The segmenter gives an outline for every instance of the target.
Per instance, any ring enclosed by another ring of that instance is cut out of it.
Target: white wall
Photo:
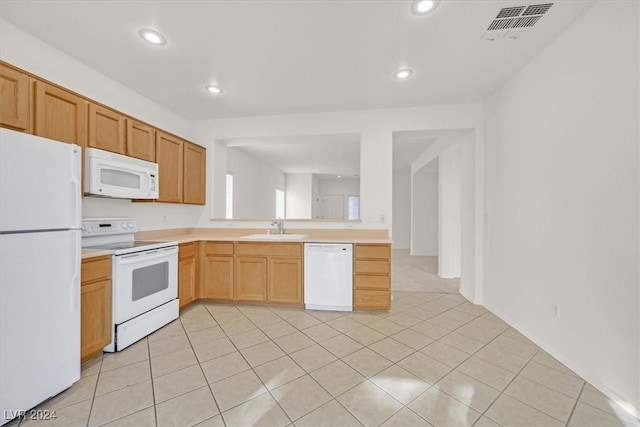
[[[410,249],[411,241],[411,171],[408,169],[393,173],[393,219],[392,226],[394,245],[394,249]]]
[[[313,178],[312,174],[285,174],[285,196],[286,200],[285,215],[287,219],[307,219],[312,218]]]
[[[492,96],[486,104],[486,207],[487,211],[484,304],[518,328],[557,358],[611,397],[640,409],[639,198],[640,84],[639,3],[632,1],[601,1],[596,4]],[[553,304],[559,305],[559,319],[553,315]]]
[[[312,177],[312,218],[319,219],[321,215],[321,203],[319,185],[320,187],[319,178],[314,174]]]
[[[439,179],[438,172],[431,171],[429,167],[425,167],[413,174],[412,189],[411,234],[411,255],[420,256],[438,256],[438,241],[439,231],[438,220],[439,214],[438,210],[439,204]]]
[[[461,162],[461,146],[457,144],[443,152],[439,157],[438,220],[439,224],[438,247],[438,276],[445,278],[451,278],[460,277],[461,265],[461,188],[462,177]]]
[[[330,112],[234,118],[197,121],[197,133],[213,140],[228,138],[236,138],[357,133],[361,134],[361,150],[360,187],[362,224],[349,224],[355,228],[368,228],[389,229],[392,222],[392,131],[420,130],[483,129],[483,107],[479,105],[452,105],[379,110]],[[209,212],[219,212],[224,202],[224,196],[214,194],[212,200],[207,202]],[[336,223],[309,222],[297,224],[305,228],[336,228]],[[224,176],[225,170],[217,166],[209,178],[216,182]],[[237,226],[232,222],[221,222],[213,223],[218,227]],[[252,226],[263,227],[264,223],[258,221],[254,224],[243,222],[242,227]],[[208,217],[202,216],[200,226],[211,226]],[[385,217],[385,223],[380,222],[381,215]],[[481,141],[483,137],[482,131],[478,137]]]
[[[275,218],[276,212],[276,200],[275,189],[285,189],[285,174],[238,148],[230,148],[227,152],[227,171],[232,172],[234,177],[233,202],[233,218],[238,219],[268,219]]]
[[[476,259],[476,250],[481,251],[476,246],[476,215],[476,146],[475,135],[472,131],[464,135],[460,144],[461,148],[461,228],[460,293],[472,302],[476,302],[481,300],[481,290],[476,289],[473,279],[476,269],[481,262]]]
[[[193,127],[190,122],[63,53],[26,33],[8,22],[0,20],[0,59],[41,77],[165,130],[205,146],[206,140],[199,139],[197,134],[192,132]],[[136,218],[140,230],[144,230],[195,226],[205,210],[202,206],[182,205],[159,203],[135,203],[125,200],[84,197],[83,202],[83,217],[108,216],[132,216]]]

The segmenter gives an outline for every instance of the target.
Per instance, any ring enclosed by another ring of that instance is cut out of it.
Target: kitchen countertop
[[[305,234],[305,238],[297,239],[291,239],[275,240],[271,238],[255,238],[247,239],[242,236],[265,233],[265,229],[235,229],[202,228],[198,229],[161,230],[137,232],[136,240],[157,241],[176,241],[180,244],[201,241],[228,241],[251,242],[292,243],[343,243],[366,244],[391,244],[392,240],[388,238],[387,230],[364,230],[360,229],[354,230],[318,229],[291,229],[285,230],[285,234]],[[82,259],[110,255],[110,250],[82,249]]]
[[[98,249],[84,249],[83,247],[81,254],[81,259],[85,259],[97,257],[106,256],[112,255],[112,251],[108,250]]]

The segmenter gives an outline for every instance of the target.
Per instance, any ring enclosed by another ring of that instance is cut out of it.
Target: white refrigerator
[[[82,154],[80,147],[5,129],[0,129],[0,423],[1,425],[69,387],[80,378],[80,338],[81,186],[80,175]]]

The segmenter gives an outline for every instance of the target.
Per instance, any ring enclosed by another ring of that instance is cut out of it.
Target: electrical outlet
[[[560,318],[560,308],[559,304],[554,303],[552,306],[552,312],[555,318]]]
[[[169,216],[165,215],[163,217],[163,222],[166,223],[168,219],[168,217]]]
[[[383,224],[386,222],[386,216],[384,214],[380,214],[379,218],[379,222]]]
[[[233,227],[233,223],[227,223],[224,225],[228,228],[229,228]]]
[[[353,225],[351,224],[345,224],[345,229],[353,229]]]

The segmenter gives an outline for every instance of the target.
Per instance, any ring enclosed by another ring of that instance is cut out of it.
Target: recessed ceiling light
[[[412,76],[413,72],[412,70],[408,69],[402,69],[400,70],[399,70],[394,73],[394,78],[401,80],[407,79],[408,78]]]
[[[213,94],[219,94],[223,92],[223,91],[219,86],[215,85],[207,85],[204,89]]]
[[[138,34],[146,41],[152,44],[157,45],[165,45],[167,42],[166,38],[162,34],[157,31],[150,29],[141,29]]]
[[[440,2],[440,0],[414,0],[411,5],[411,10],[413,14],[420,15],[425,15],[434,11]]]
[[[341,175],[337,175],[337,178],[341,178],[342,176]]]

